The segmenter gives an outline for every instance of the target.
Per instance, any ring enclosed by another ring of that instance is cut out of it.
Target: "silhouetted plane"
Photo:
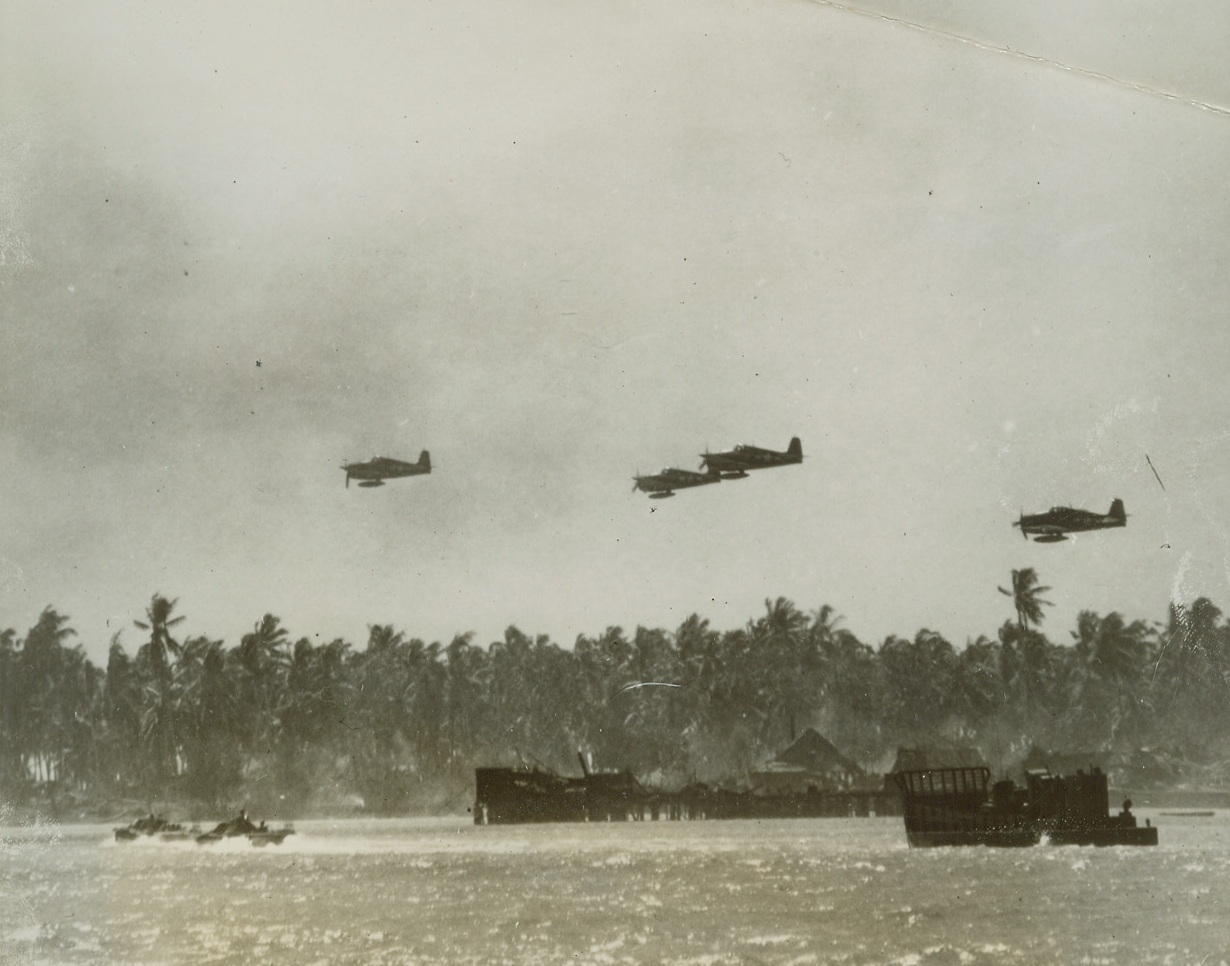
[[[784,452],[765,449],[750,445],[739,445],[729,452],[701,454],[701,466],[720,473],[722,479],[739,479],[747,477],[747,471],[751,470],[798,464],[803,461],[801,441],[798,437],[794,437]]]
[[[635,476],[633,491],[639,489],[647,492],[652,499],[659,499],[673,496],[676,489],[682,489],[720,482],[722,476],[715,470],[711,470],[707,473],[701,473],[672,468],[668,468],[655,475]]]
[[[365,462],[343,464],[342,468],[346,474],[346,487],[352,478],[360,480],[359,487],[378,487],[384,485],[384,480],[419,475],[430,474],[431,470],[430,456],[427,450],[423,450],[416,464],[386,457],[376,456]]]
[[[1029,515],[1022,514],[1014,525],[1020,528],[1024,537],[1035,536],[1035,542],[1047,543],[1065,541],[1068,533],[1122,527],[1126,525],[1126,516],[1123,501],[1116,497],[1106,515],[1090,511],[1066,507],[1054,507],[1044,513]]]

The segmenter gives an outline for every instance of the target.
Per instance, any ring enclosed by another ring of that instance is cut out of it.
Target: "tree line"
[[[15,803],[50,795],[93,801],[175,801],[202,812],[245,804],[283,814],[360,799],[370,811],[452,809],[469,801],[475,765],[525,763],[574,772],[578,750],[664,786],[738,781],[811,726],[857,762],[883,771],[897,746],[954,743],[977,746],[991,763],[1018,761],[1032,744],[1054,750],[1117,750],[1173,745],[1194,761],[1217,756],[1229,737],[1230,624],[1207,598],[1171,607],[1163,623],[1081,611],[1074,628],[1058,643],[1042,633],[1046,589],[1027,568],[1013,573],[1009,596],[1016,618],[958,648],[936,631],[921,629],[911,638],[891,635],[874,647],[860,640],[828,605],[810,613],[779,597],[742,627],[721,632],[696,613],[673,630],[613,627],[566,647],[512,627],[485,647],[465,633],[444,644],[417,639],[390,625],[371,625],[363,649],[339,638],[323,644],[292,636],[279,617],[267,614],[233,646],[204,635],[185,635],[176,600],[155,594],[136,626],[144,640],[132,656],[114,636],[105,669],[92,665],[65,615],[48,606],[25,636],[0,630],[0,786]]]

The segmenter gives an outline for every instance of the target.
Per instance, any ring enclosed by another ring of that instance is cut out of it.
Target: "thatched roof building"
[[[805,792],[811,789],[826,791],[847,790],[863,782],[866,776],[858,765],[840,753],[836,747],[814,729],[808,728],[796,740],[761,769],[752,774],[753,783],[759,788],[771,792]]]

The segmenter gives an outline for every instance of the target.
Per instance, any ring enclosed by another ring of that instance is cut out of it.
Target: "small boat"
[[[280,845],[286,837],[294,833],[293,826],[287,825],[279,829],[269,829],[263,820],[258,826],[249,820],[245,811],[233,820],[218,824],[212,831],[195,835],[195,841],[200,845],[210,844],[228,838],[245,838],[255,846]]]
[[[138,819],[128,826],[115,828],[114,833],[116,842],[129,842],[144,838],[156,838],[161,841],[171,841],[186,840],[199,834],[198,828],[186,829],[182,824],[170,823],[163,818],[152,813],[148,816]]]
[[[1008,846],[1057,845],[1158,845],[1158,832],[1149,821],[1141,828],[1132,812],[1130,799],[1125,801],[1119,815],[1109,815],[1107,776],[1098,768],[1065,776],[1052,776],[1047,770],[1027,770],[1024,789],[1008,779],[991,784],[987,767],[963,767],[894,772],[894,780],[901,793],[907,839],[911,847],[966,845]]]
[[[1164,811],[1159,814],[1170,817],[1213,817],[1216,811],[1210,810],[1204,810],[1202,811]]]

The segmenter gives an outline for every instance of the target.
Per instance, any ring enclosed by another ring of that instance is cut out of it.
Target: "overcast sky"
[[[0,626],[25,631],[48,603],[67,613],[95,661],[118,629],[130,651],[142,640],[132,625],[155,592],[178,598],[186,632],[237,641],[266,611],[282,616],[292,634],[365,642],[371,622],[441,642],[468,630],[486,644],[511,624],[566,644],[611,625],[675,627],[694,611],[720,629],[738,627],[781,594],[808,611],[830,604],[866,642],[931,627],[960,646],[1013,615],[1000,593],[1013,568],[1036,567],[1054,605],[1043,628],[1063,642],[1082,608],[1164,620],[1168,600],[1206,595],[1230,610],[1230,317],[1230,8],[1217,0],[1051,3],[877,0],[856,10],[804,0],[563,3],[558,0],[334,3],[1,0],[0,14]],[[633,473],[697,465],[701,451],[745,442],[782,449],[793,434],[802,437],[806,463],[654,501],[630,490]],[[1114,496],[1127,502],[1129,527],[1053,545],[1026,543],[1011,525],[1018,515],[1062,503],[1105,512]],[[340,463],[380,454],[411,459],[430,449],[432,476],[346,490]]]

